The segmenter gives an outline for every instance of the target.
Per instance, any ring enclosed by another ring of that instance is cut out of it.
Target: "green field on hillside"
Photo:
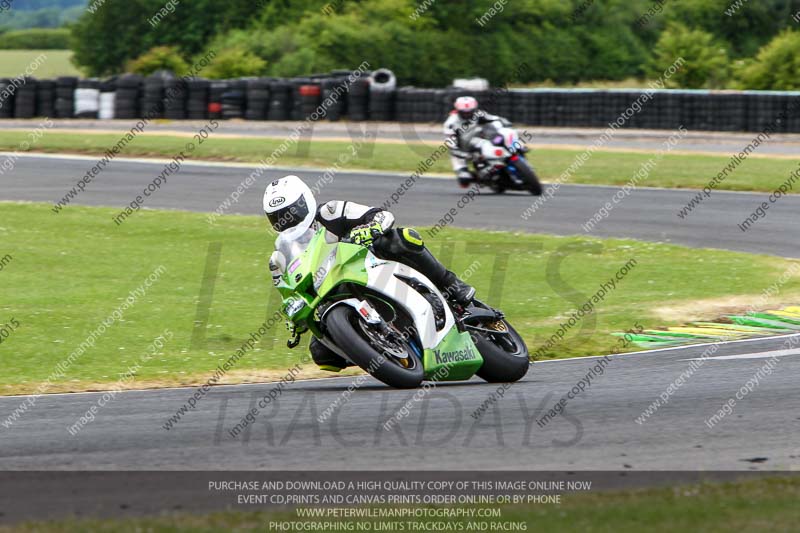
[[[14,78],[25,74],[26,68],[31,67],[33,77],[41,79],[52,78],[59,76],[77,76],[82,73],[69,61],[73,53],[68,50],[0,50],[0,77]],[[36,59],[41,57],[44,59]]]

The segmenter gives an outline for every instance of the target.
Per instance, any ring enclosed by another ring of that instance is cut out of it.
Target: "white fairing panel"
[[[486,160],[504,159],[510,156],[510,153],[503,147],[494,145],[491,141],[487,140],[483,140],[480,145],[481,153],[482,157]]]
[[[438,345],[455,324],[455,319],[442,294],[428,278],[412,268],[397,262],[380,259],[368,252],[365,262],[368,278],[367,287],[386,296],[403,307],[413,319],[421,341],[423,349],[432,348]],[[426,286],[441,299],[444,305],[446,317],[445,325],[440,331],[436,330],[434,312],[429,302],[418,292],[396,277],[396,274],[414,279]],[[345,359],[350,360],[346,353],[326,337],[319,340],[326,346]],[[337,305],[348,305],[357,309],[360,302],[354,298],[340,301]]]
[[[368,276],[368,287],[389,297],[394,301],[402,305],[413,319],[417,328],[423,348],[431,348],[437,345],[454,325],[455,321],[445,299],[433,283],[419,272],[401,263],[379,259],[370,252],[365,259]],[[397,277],[397,275],[415,279],[430,289],[443,302],[446,315],[446,323],[440,332],[436,330],[434,312],[429,302],[418,292]]]

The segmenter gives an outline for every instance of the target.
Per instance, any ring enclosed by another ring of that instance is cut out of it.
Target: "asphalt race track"
[[[768,215],[744,233],[736,226],[768,197],[766,193],[715,192],[683,220],[676,215],[698,191],[692,190],[641,189],[635,191],[621,202],[595,228],[591,235],[602,237],[623,237],[643,240],[797,257],[800,246],[800,232],[794,231],[800,200],[798,195],[784,197],[770,207]],[[585,234],[582,227],[620,188],[614,187],[565,184],[526,221],[522,216],[536,198],[524,193],[493,194],[487,190],[455,215],[454,225],[459,227],[538,232],[564,235]],[[204,212],[214,211],[256,168],[248,165],[228,165],[190,162],[146,201],[145,208],[190,210]],[[96,162],[96,157],[31,156],[19,157],[13,171],[3,176],[0,200],[18,200],[56,203]],[[121,207],[131,202],[162,170],[166,161],[152,162],[117,159],[93,180],[76,200],[76,204]],[[456,208],[464,193],[450,178],[422,178],[391,207],[401,225],[435,225],[450,208]],[[331,183],[320,190],[319,199],[349,199],[369,205],[383,205],[409,175],[339,172]],[[268,170],[226,213],[260,214],[263,190],[268,180],[286,174],[289,170]],[[320,179],[322,171],[291,170],[312,185]]]
[[[355,378],[341,378],[294,382],[259,414],[257,421],[235,439],[227,432],[276,385],[264,384],[216,387],[168,431],[161,426],[192,393],[192,388],[125,392],[101,410],[95,421],[72,437],[66,427],[96,402],[98,393],[46,395],[13,428],[3,430],[0,468],[48,470],[96,469],[293,470],[391,469],[400,470],[496,469],[501,470],[704,470],[792,469],[800,465],[800,443],[796,437],[800,411],[797,378],[800,373],[800,349],[786,349],[787,342],[800,342],[797,336],[733,343],[721,347],[642,425],[635,421],[706,348],[688,347],[655,353],[614,356],[603,362],[595,358],[535,363],[524,380],[513,385],[481,417],[472,415],[498,386],[476,380],[466,383],[441,384],[415,400],[416,391],[391,390],[371,378],[322,423],[318,419]],[[564,413],[541,424],[537,421],[597,365],[604,370],[582,393],[567,401]],[[735,395],[770,360],[774,370],[738,400]],[[732,398],[736,403],[731,412],[709,428],[705,422]],[[11,412],[24,398],[0,398],[0,413]],[[408,415],[387,431],[383,425],[408,403]]]
[[[357,469],[650,470],[787,470],[800,465],[798,378],[800,374],[800,343],[797,336],[723,344],[651,417],[640,424],[635,421],[705,349],[699,346],[609,358],[591,384],[567,402],[564,413],[544,423],[536,423],[602,360],[596,358],[535,363],[524,381],[513,385],[479,417],[475,411],[499,388],[477,380],[461,384],[442,384],[428,392],[391,390],[370,378],[342,406],[321,423],[318,418],[356,378],[294,382],[236,439],[227,433],[275,384],[261,384],[217,387],[169,431],[161,426],[189,398],[193,388],[124,392],[101,411],[96,420],[73,437],[66,429],[96,401],[96,393],[43,396],[13,427],[1,429],[0,470],[166,469],[315,470]],[[800,198],[783,198],[753,229],[743,234],[735,224],[767,195],[716,192],[685,221],[675,215],[695,191],[640,189],[615,209],[595,234],[796,257],[800,236],[793,230]],[[456,216],[456,226],[581,235],[580,225],[614,194],[615,187],[565,186],[527,222],[520,215],[534,199],[527,195],[481,196]],[[148,201],[147,207],[210,212],[248,176],[252,167],[197,164],[187,165]],[[26,156],[19,159],[13,172],[3,176],[0,200],[56,202],[86,171],[96,159]],[[76,203],[120,207],[131,201],[165,164],[117,160],[89,186]],[[422,179],[392,207],[402,225],[434,224],[463,194],[450,179]],[[406,177],[342,172],[320,193],[321,198],[346,198],[374,205],[382,204]],[[229,212],[258,215],[265,181],[284,172],[269,171]],[[738,399],[734,408],[711,428],[706,423],[768,362],[776,368]],[[0,397],[0,413],[11,413],[24,397]],[[387,431],[382,425],[406,405],[409,413]],[[296,171],[313,182],[319,172]]]

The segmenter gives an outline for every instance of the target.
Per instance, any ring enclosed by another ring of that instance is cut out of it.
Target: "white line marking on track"
[[[645,351],[570,358],[537,361],[532,364],[568,362],[579,360],[591,360],[606,357],[630,357],[640,355],[644,356],[667,351],[710,346],[716,344],[723,345],[768,340],[798,336],[800,333],[794,333],[775,337],[743,339],[713,343],[696,344]],[[136,392],[155,392],[177,390],[194,390],[203,385],[194,386],[136,389],[118,390],[116,394]],[[351,380],[359,376],[336,376],[321,378],[297,379],[296,382],[310,382],[340,380]],[[109,391],[87,391],[85,392],[72,392],[44,394],[43,397],[86,395],[102,394]],[[258,382],[249,383],[218,385],[211,388],[213,390],[223,388],[253,386],[264,386],[276,382]],[[27,398],[32,395],[9,395],[0,397],[0,401],[10,398]],[[794,354],[796,350],[778,350],[778,352],[786,351]],[[719,357],[734,358],[738,356],[717,356]],[[692,359],[681,359],[685,361]]]
[[[794,337],[800,335],[800,333],[792,333],[788,334],[768,337],[762,337],[742,339],[727,341],[692,344],[657,349],[651,350],[594,356],[576,357],[561,359],[544,360],[535,362],[536,364],[545,363],[552,363],[566,361],[596,359],[606,357],[628,356],[639,355],[648,355],[656,353],[686,349],[691,348],[704,347],[716,345],[724,346],[723,345],[743,343]]]
[[[775,357],[781,357],[795,355],[800,355],[800,351],[796,350],[775,350],[773,351],[761,352],[735,355],[713,356],[705,358],[701,358],[681,359],[681,361],[719,360],[759,359]]]

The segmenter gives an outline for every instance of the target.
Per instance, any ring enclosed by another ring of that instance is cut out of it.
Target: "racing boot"
[[[377,242],[378,247],[388,254],[388,257],[394,257],[425,275],[441,291],[447,299],[465,307],[471,302],[475,294],[475,289],[462,281],[453,273],[447,270],[443,264],[425,247],[421,236],[416,230],[409,228],[399,228],[385,233],[383,238]]]
[[[466,167],[461,167],[457,172],[457,178],[460,188],[469,188],[470,184],[474,182],[476,178],[474,174]]]
[[[447,271],[445,277],[444,283],[445,287],[445,295],[450,299],[454,301],[463,307],[467,307],[472,301],[476,292],[475,288],[467,284],[451,271]]]
[[[426,248],[425,247],[413,254],[408,254],[409,263],[426,276],[441,290],[446,298],[455,302],[465,308],[472,300],[476,292],[474,288],[468,285],[458,278],[458,276],[445,268],[443,264],[435,258],[431,252]]]
[[[332,372],[339,372],[348,366],[347,361],[331,350],[316,338],[312,338],[309,345],[309,350],[315,363],[319,366],[320,369]]]

